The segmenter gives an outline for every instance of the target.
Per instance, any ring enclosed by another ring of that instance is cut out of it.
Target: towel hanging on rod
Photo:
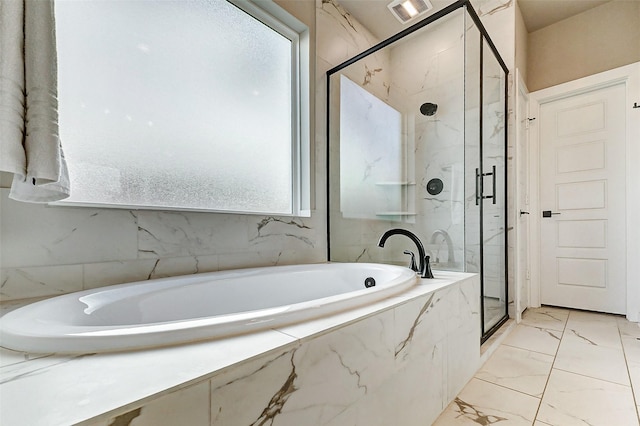
[[[68,197],[70,192],[68,172],[58,132],[57,78],[54,10],[53,1],[3,0],[0,4],[0,52],[2,56],[0,63],[0,170],[14,174],[9,198],[27,202],[47,202],[60,200]]]

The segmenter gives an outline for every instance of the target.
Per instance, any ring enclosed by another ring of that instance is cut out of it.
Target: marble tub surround
[[[430,424],[466,383],[479,366],[479,281],[477,275],[458,273],[436,273],[436,279],[424,280],[403,294],[363,307],[305,323],[228,339],[148,350],[107,354],[89,354],[71,357],[53,355],[36,356],[4,350],[0,351],[0,424],[19,425],[84,424],[88,425],[133,424],[243,425],[254,424],[293,425],[393,424],[414,425]]]
[[[582,425],[599,426],[619,425],[630,426],[639,424],[637,402],[639,397],[640,375],[640,326],[618,316],[546,307],[525,310],[522,322],[516,326],[435,423],[436,426],[494,424],[534,425],[538,426],[555,425]]]
[[[102,286],[162,277],[258,266],[271,266],[304,263],[318,263],[326,261],[326,222],[322,213],[306,218],[179,212],[133,211],[126,210],[44,206],[16,202],[7,198],[9,189],[0,189],[0,224],[2,238],[0,242],[0,299],[9,300],[56,295]]]

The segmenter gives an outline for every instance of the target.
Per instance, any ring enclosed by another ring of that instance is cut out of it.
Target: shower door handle
[[[476,175],[475,180],[475,204],[479,206],[479,201],[481,197],[481,177],[479,169],[480,168],[476,168],[475,171]]]
[[[488,198],[492,198],[492,204],[496,205],[496,184],[497,180],[496,171],[496,167],[494,164],[492,167],[492,172],[490,173],[492,177],[492,187],[493,191],[492,195],[487,197]]]
[[[496,166],[494,165],[491,172],[485,173],[481,173],[477,167],[476,170],[476,205],[478,205],[480,199],[492,199],[492,203],[496,205],[496,170]],[[492,176],[492,189],[493,191],[492,195],[484,196],[484,186],[483,181],[485,176]]]

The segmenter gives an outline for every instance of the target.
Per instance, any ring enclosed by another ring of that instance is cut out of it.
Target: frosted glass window
[[[271,22],[269,26],[238,7],[224,0],[144,0],[100,1],[56,0],[56,15],[58,51],[60,132],[69,165],[73,192],[69,201],[92,205],[96,204],[259,213],[293,214],[296,165],[297,38]]]
[[[404,179],[402,133],[402,114],[342,74],[340,80],[340,210],[345,218],[389,219],[388,212],[398,212],[403,210],[402,203],[401,183]]]

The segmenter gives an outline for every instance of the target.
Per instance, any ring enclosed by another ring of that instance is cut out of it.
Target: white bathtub
[[[6,314],[0,321],[0,342],[5,348],[34,353],[86,353],[116,351],[168,345],[206,339],[218,338],[303,321],[359,306],[402,292],[417,282],[416,274],[408,268],[378,264],[349,264],[331,263],[325,264],[272,267],[209,273],[145,281],[99,288],[56,297],[29,305]],[[367,288],[364,281],[373,277],[375,285]]]

